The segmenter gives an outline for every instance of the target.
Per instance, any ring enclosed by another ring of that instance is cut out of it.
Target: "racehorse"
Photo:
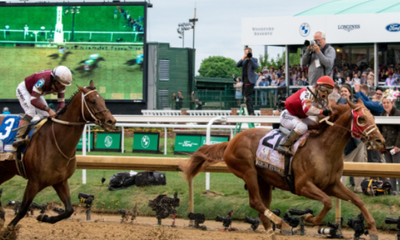
[[[87,73],[91,74],[95,68],[99,67],[99,65],[98,65],[100,61],[104,61],[106,60],[102,57],[100,57],[96,59],[95,60],[89,67],[89,70],[85,70],[85,65],[82,65],[74,69],[81,72],[82,73],[89,72]],[[87,60],[83,60],[78,63],[79,64],[84,64],[85,62],[86,61],[91,59],[85,59]]]
[[[38,216],[37,220],[42,222],[55,223],[71,216],[73,212],[70,195],[68,180],[76,170],[76,148],[83,131],[85,122],[94,122],[107,131],[115,128],[116,121],[108,109],[106,108],[105,101],[98,93],[95,89],[93,81],[90,81],[90,86],[85,88],[78,86],[79,90],[72,96],[70,102],[62,109],[58,112],[56,117],[47,121],[32,138],[26,150],[24,158],[25,168],[28,181],[19,211],[15,218],[10,222],[9,226],[14,227],[25,215],[34,198],[40,191],[49,186],[52,186],[65,206],[65,212],[57,216],[48,217],[47,215],[42,215]],[[4,182],[19,174],[14,161],[0,161],[0,185]]]
[[[65,61],[66,61],[68,55],[73,53],[70,51],[68,51],[64,53],[59,62],[59,64],[60,64]],[[48,56],[49,57],[53,59],[58,59],[59,57],[59,53],[55,53]]]
[[[139,70],[142,71],[143,71],[143,61],[142,61],[138,63],[137,59],[131,59],[127,61],[123,64],[130,66],[139,65]]]
[[[383,149],[385,141],[375,124],[374,118],[360,99],[357,104],[349,102],[345,105],[332,105],[332,114],[328,121],[320,122],[318,133],[311,133],[304,147],[298,149],[292,161],[292,168],[295,178],[294,182],[296,195],[302,196],[322,202],[324,206],[321,212],[315,218],[310,214],[304,216],[306,221],[316,225],[320,225],[327,212],[332,208],[331,196],[353,203],[361,210],[370,228],[370,239],[378,239],[375,221],[370,214],[359,197],[340,182],[343,171],[343,153],[346,145],[350,139],[352,134],[359,136],[374,150],[379,150]],[[270,219],[277,225],[281,225],[282,233],[286,235],[291,235],[290,226],[269,210],[270,206],[273,186],[288,191],[289,187],[282,176],[277,173],[264,169],[256,167],[256,153],[260,140],[270,131],[265,129],[249,129],[239,134],[229,142],[200,147],[191,157],[189,161],[181,161],[180,166],[188,180],[192,180],[195,175],[204,170],[209,166],[224,161],[232,173],[238,177],[243,179],[248,188],[250,206],[257,211],[268,234],[275,238],[271,226]]]

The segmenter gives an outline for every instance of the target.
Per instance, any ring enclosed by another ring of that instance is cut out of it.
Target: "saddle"
[[[8,116],[3,119],[3,123],[0,126],[0,143],[3,147],[0,150],[0,161],[10,161],[15,160],[16,162],[17,169],[20,174],[23,178],[27,178],[25,167],[23,160],[24,155],[27,148],[28,148],[29,144],[20,146],[21,147],[16,148],[12,146],[16,133],[20,119],[20,117]],[[28,140],[32,138],[47,121],[47,118],[45,118],[28,124],[28,128],[27,133],[25,137]]]
[[[273,130],[261,139],[256,153],[256,166],[265,169],[275,172],[282,176],[285,180],[291,192],[295,194],[294,177],[292,166],[292,161],[298,149],[302,147],[306,144],[309,134],[307,133],[298,138],[292,147],[293,156],[289,155],[284,155],[280,153],[276,150],[279,145],[283,139],[290,131],[284,127],[280,126],[281,128]]]

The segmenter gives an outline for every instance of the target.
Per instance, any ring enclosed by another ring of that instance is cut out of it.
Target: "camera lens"
[[[247,55],[248,58],[252,58],[252,53],[250,51]]]

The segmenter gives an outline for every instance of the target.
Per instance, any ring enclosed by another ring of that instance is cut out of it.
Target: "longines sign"
[[[338,29],[341,29],[349,32],[356,29],[360,29],[360,25],[338,25]]]

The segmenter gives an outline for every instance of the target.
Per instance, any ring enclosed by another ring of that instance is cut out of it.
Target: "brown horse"
[[[108,109],[106,108],[105,101],[97,92],[91,80],[89,88],[78,87],[79,89],[71,98],[70,103],[60,110],[55,120],[48,120],[37,133],[33,136],[25,153],[24,159],[28,182],[25,191],[21,206],[17,215],[8,226],[15,226],[25,215],[34,198],[40,191],[49,186],[52,186],[65,206],[65,212],[57,216],[50,217],[41,215],[37,219],[42,222],[55,223],[71,216],[73,212],[70,196],[68,181],[76,169],[76,161],[75,157],[77,145],[84,129],[84,124],[89,121],[94,122],[99,125],[105,130],[110,130],[115,128],[116,121]],[[19,174],[14,161],[2,161],[0,164],[0,185],[4,182]],[[0,117],[0,122],[4,121]]]
[[[374,122],[374,118],[360,100],[357,105],[349,101],[348,105],[333,105],[333,113],[330,117],[330,121],[335,123],[331,127],[326,121],[320,124],[319,133],[311,133],[307,143],[303,148],[299,148],[293,160],[292,165],[295,178],[295,187],[297,195],[322,202],[324,206],[321,212],[315,218],[310,214],[305,216],[305,220],[316,225],[320,225],[327,212],[332,208],[331,196],[353,203],[361,210],[370,228],[370,239],[378,239],[375,221],[370,214],[359,197],[340,182],[343,171],[343,153],[346,145],[351,138],[350,129],[353,123],[359,129],[368,128],[364,132],[360,131],[354,132],[362,132],[363,139],[372,149],[377,150],[383,149],[384,140]],[[284,221],[269,210],[272,196],[272,186],[288,191],[289,188],[284,179],[276,173],[255,166],[256,153],[260,139],[267,134],[270,130],[258,129],[249,129],[239,134],[229,142],[201,147],[194,153],[189,161],[181,162],[181,168],[189,181],[201,171],[205,170],[209,166],[224,161],[231,171],[238,177],[243,179],[248,188],[250,206],[256,210],[268,234],[275,237],[271,227],[270,220],[281,227],[283,234],[291,234],[290,228]],[[353,114],[365,114],[353,119]]]

